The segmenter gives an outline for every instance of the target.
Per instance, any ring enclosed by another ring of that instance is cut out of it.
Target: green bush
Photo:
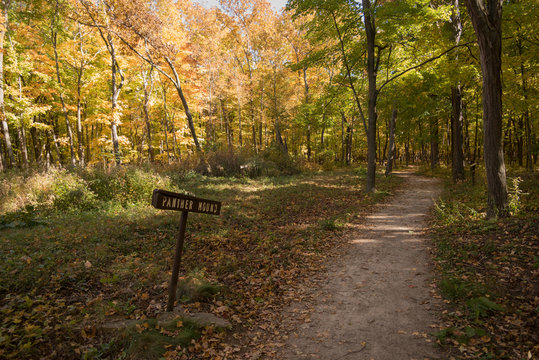
[[[96,169],[88,171],[84,175],[88,183],[89,188],[96,194],[99,200],[104,202],[113,201],[117,202],[123,205],[133,204],[150,201],[154,188],[161,188],[169,190],[174,190],[171,179],[166,176],[162,176],[148,169],[132,167],[127,167],[117,167],[109,171],[98,170]]]
[[[279,175],[291,175],[296,174],[301,172],[302,167],[301,160],[295,159],[288,154],[283,152],[278,146],[274,144],[262,153],[262,157],[267,164],[273,164],[270,166],[275,166],[280,173]]]
[[[54,209],[62,211],[71,210],[89,210],[95,208],[97,205],[97,195],[89,188],[84,180],[75,174],[64,171],[58,171],[55,176],[55,180],[52,186],[53,196],[53,205]]]
[[[323,165],[328,166],[334,166],[336,155],[334,151],[329,149],[324,149],[326,150],[321,151],[318,155],[319,162]]]

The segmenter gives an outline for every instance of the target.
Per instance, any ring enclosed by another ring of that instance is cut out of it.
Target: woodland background
[[[538,19],[536,1],[488,2],[501,10],[501,99],[499,140],[503,180],[498,188],[502,201],[492,211],[491,192],[484,184],[494,177],[485,166],[483,96],[479,46],[468,10],[457,1],[419,0],[387,1],[293,0],[279,13],[263,0],[221,0],[218,7],[208,9],[190,1],[146,0],[1,0],[0,33],[0,358],[106,359],[111,358],[231,359],[273,354],[271,348],[282,344],[275,317],[278,310],[301,295],[297,287],[343,247],[342,238],[366,211],[392,194],[403,182],[390,174],[394,166],[416,165],[420,174],[445,178],[445,190],[430,216],[436,272],[435,291],[447,301],[442,323],[433,329],[437,342],[457,358],[529,358],[537,355],[537,295],[538,244],[537,111]],[[154,210],[149,204],[154,187],[223,201],[222,217],[190,216],[178,298],[184,309],[214,313],[232,322],[230,330],[184,321],[157,323],[154,317],[164,309],[178,215]],[[120,321],[124,331],[110,328]],[[469,173],[476,163],[475,178]]]

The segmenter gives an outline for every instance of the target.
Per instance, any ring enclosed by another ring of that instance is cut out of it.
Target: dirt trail
[[[424,217],[439,193],[440,185],[437,180],[417,176],[404,172],[396,174],[406,178],[403,188],[390,202],[368,217],[362,229],[350,236],[350,244],[345,255],[329,265],[327,273],[323,274],[311,292],[312,301],[299,302],[291,305],[284,313],[282,328],[288,330],[289,336],[286,345],[281,348],[278,359],[317,359],[330,360],[371,359],[379,360],[430,359],[444,358],[443,354],[435,348],[432,338],[426,334],[436,330],[428,326],[437,322],[432,310],[436,302],[429,293],[431,277],[427,247],[422,232],[425,226]]]

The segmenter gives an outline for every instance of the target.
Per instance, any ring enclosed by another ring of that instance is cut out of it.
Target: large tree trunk
[[[452,116],[451,120],[452,126],[452,139],[451,143],[452,147],[452,173],[453,181],[455,182],[463,180],[465,175],[464,170],[463,138],[463,124],[462,101],[462,90],[459,84],[456,86],[452,87],[451,91],[452,105]]]
[[[78,27],[79,35],[79,53],[81,57],[80,66],[77,70],[77,130],[78,149],[79,163],[81,167],[85,167],[84,144],[84,140],[82,123],[81,116],[82,100],[81,98],[82,80],[85,65],[83,43],[83,36],[79,23]]]
[[[165,135],[165,140],[167,156],[167,163],[170,164],[171,162],[171,158],[168,140],[169,125],[168,118],[167,102],[166,89],[166,88],[163,82],[163,108],[164,118],[163,120],[164,124],[163,124]],[[211,120],[211,96],[210,98],[210,122]],[[212,131],[210,129],[210,135]]]
[[[186,99],[183,93],[180,80],[174,64],[167,56],[165,59],[174,76],[174,80],[173,83],[176,89],[181,101],[187,118],[188,124],[191,134],[193,140],[197,151],[201,151],[201,147],[197,137],[192,116]]]
[[[311,158],[312,149],[311,146],[311,126],[310,122],[311,120],[310,118],[306,120],[308,122],[306,131],[307,143],[307,158],[309,162]],[[304,86],[305,100],[305,104],[309,104],[310,101],[309,96],[309,86],[307,80],[307,68],[303,66],[303,76]]]
[[[394,107],[392,112],[392,116],[389,122],[389,146],[386,167],[385,176],[389,176],[392,172],[394,154],[395,150],[395,130],[397,115],[397,109],[398,108]]]
[[[260,120],[258,132],[259,140],[259,145],[260,149],[262,149],[263,129],[263,124],[265,124],[264,115],[264,89],[263,82],[261,82],[260,106]],[[266,143],[266,148],[267,146],[267,141]]]
[[[73,136],[70,121],[69,123],[68,113],[63,94],[63,85],[60,77],[59,62],[57,48],[57,30],[55,29],[58,24],[56,23],[58,15],[58,1],[56,1],[56,11],[52,20],[51,25],[51,38],[53,47],[55,63],[56,73],[56,78],[60,91],[59,95],[61,102],[62,111],[66,125],[66,129],[69,142],[70,150],[70,157],[72,166],[76,166],[76,160],[73,141]]]
[[[463,115],[462,92],[461,86],[458,79],[451,88],[452,115],[451,120],[451,143],[452,165],[452,176],[454,182],[464,180],[464,165],[463,142]],[[463,29],[461,19],[459,4],[459,0],[454,0],[453,12],[451,18],[451,24],[453,28],[453,33],[455,44],[459,44]],[[458,65],[458,52],[455,56],[455,61]]]
[[[24,169],[28,169],[29,166],[28,155],[26,140],[26,134],[23,123],[18,129],[19,143],[21,151],[21,159],[22,165]]]
[[[232,148],[232,134],[231,129],[229,125],[228,116],[224,102],[224,100],[220,99],[222,115],[225,127],[225,132],[227,144],[228,149],[231,150]]]
[[[39,164],[41,160],[41,145],[37,135],[37,130],[35,126],[31,126],[29,130],[32,142],[34,157],[34,161],[36,165],[40,165]],[[35,116],[34,119],[35,121]]]
[[[238,103],[237,104],[238,110],[237,108],[238,114],[238,130],[239,130],[238,134],[239,146],[241,150],[243,145],[242,126],[242,118],[241,99],[238,93],[237,99]]]
[[[0,145],[0,172],[3,172],[4,170],[5,165],[4,164],[3,150],[2,149],[1,142]]]
[[[276,70],[274,65],[273,70],[273,87],[274,109],[274,122],[275,138],[276,142],[283,153],[287,152],[286,146],[283,141],[280,128],[279,118],[280,114],[279,114],[277,94],[276,79]]]
[[[0,52],[0,116],[6,149],[6,150],[10,163],[8,166],[15,166],[16,163],[11,142],[11,136],[10,138],[9,128],[6,117],[4,98],[4,75],[3,70],[4,50],[4,43],[5,37],[8,27],[8,2],[4,0],[2,2],[3,9],[2,10],[2,22],[0,25],[0,49],[2,49]]]
[[[152,143],[152,136],[150,119],[149,112],[149,102],[151,94],[153,87],[153,79],[152,74],[153,66],[149,72],[142,70],[143,86],[144,97],[143,104],[143,108],[145,120],[147,137],[148,143],[148,153],[150,162],[154,162],[154,155]]]
[[[377,118],[376,105],[378,93],[376,86],[376,80],[377,76],[375,60],[375,42],[376,30],[370,0],[362,0],[364,15],[364,20],[366,32],[367,50],[367,68],[369,95],[368,106],[368,117],[367,140],[368,146],[367,159],[368,163],[367,167],[366,192],[375,192],[376,158],[376,126]]]
[[[350,126],[348,126],[347,131],[347,138],[346,159],[346,165],[350,165],[352,161],[352,149],[353,137],[355,121],[355,117],[352,117]]]
[[[115,47],[112,36],[109,32],[107,38],[109,46],[109,52],[111,56],[111,78],[112,82],[111,93],[111,134],[113,146],[113,152],[116,164],[117,165],[121,165],[121,158],[119,146],[118,132],[117,128],[120,115],[117,109],[117,104],[121,89],[123,85],[124,79],[122,72],[117,62]],[[120,76],[120,82],[117,84],[117,76]]]
[[[431,169],[435,169],[436,167],[439,163],[439,154],[438,131],[438,127],[437,120],[433,117],[430,121],[430,134],[431,156]]]
[[[502,3],[502,0],[495,0],[485,3],[481,0],[465,0],[478,40],[481,66],[483,78],[483,119],[484,141],[484,154],[487,178],[488,198],[487,218],[507,215],[508,194],[506,182],[506,175],[502,142],[502,105],[501,62]]]

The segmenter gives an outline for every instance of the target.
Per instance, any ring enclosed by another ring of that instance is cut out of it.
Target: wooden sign
[[[198,213],[202,213],[216,215],[220,215],[221,202],[203,199],[187,195],[172,192],[163,190],[155,189],[153,193],[152,204],[156,209],[185,211]]]
[[[194,212],[208,214],[219,215],[221,208],[221,202],[199,198],[187,195],[172,192],[164,190],[154,189],[152,199],[152,206],[158,209],[182,211],[179,229],[177,236],[176,247],[171,279],[169,287],[169,296],[167,306],[167,311],[172,311],[174,306],[179,270],[183,248],[187,218],[188,212]]]

